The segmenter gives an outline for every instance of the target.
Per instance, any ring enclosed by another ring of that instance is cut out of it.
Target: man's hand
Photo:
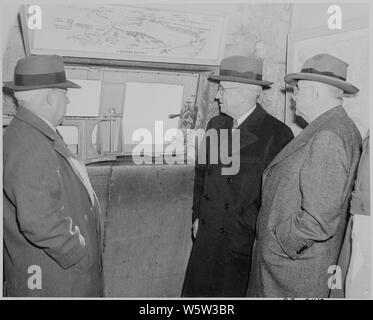
[[[195,220],[192,227],[192,234],[194,239],[195,239],[197,234],[199,222],[199,219],[198,218],[196,219]]]

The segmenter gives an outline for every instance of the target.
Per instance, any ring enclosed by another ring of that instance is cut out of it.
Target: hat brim
[[[47,88],[58,88],[62,89],[75,88],[82,88],[79,85],[71,81],[67,80],[66,82],[55,84],[38,85],[32,86],[19,86],[15,85],[13,81],[4,82],[3,87],[5,87],[11,89],[15,91],[23,91],[40,89]]]
[[[208,80],[215,82],[225,81],[230,82],[235,82],[248,84],[262,86],[264,90],[265,89],[270,88],[270,87],[273,83],[273,82],[262,80],[258,80],[243,78],[241,77],[225,76],[212,75],[208,77]]]
[[[289,84],[293,86],[297,84],[298,80],[307,80],[321,82],[338,88],[342,90],[346,94],[355,94],[359,92],[360,91],[358,88],[351,84],[345,81],[328,76],[318,74],[310,73],[292,73],[285,76],[284,81]]]

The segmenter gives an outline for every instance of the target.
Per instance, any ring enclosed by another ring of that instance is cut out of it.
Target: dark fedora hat
[[[348,64],[340,59],[328,54],[322,53],[324,54],[319,54],[312,57],[305,62],[302,68],[300,73],[292,73],[285,76],[284,81],[291,85],[296,85],[299,80],[305,80],[321,82],[338,88],[342,90],[346,94],[354,94],[360,91],[359,89],[346,81],[347,75],[347,70]]]
[[[12,89],[16,91],[22,91],[39,89],[44,88],[60,88],[64,89],[71,88],[81,88],[80,86],[66,79],[66,76],[62,57],[57,55],[36,55],[23,58],[18,61],[15,70],[14,81],[4,82],[4,87]]]
[[[221,81],[236,82],[249,84],[262,86],[265,89],[270,87],[273,83],[273,82],[262,80],[263,68],[263,64],[261,60],[244,56],[232,56],[226,58],[221,61],[219,75],[211,75],[208,80],[217,82]]]

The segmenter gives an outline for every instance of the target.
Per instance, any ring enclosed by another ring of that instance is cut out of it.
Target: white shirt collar
[[[243,121],[247,119],[250,114],[255,110],[256,106],[256,105],[255,103],[254,107],[244,114],[238,118],[236,119],[237,123],[237,127],[241,125]]]

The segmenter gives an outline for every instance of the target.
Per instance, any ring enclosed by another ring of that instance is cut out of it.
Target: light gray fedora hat
[[[312,57],[305,62],[300,73],[292,73],[285,76],[284,81],[291,85],[296,85],[299,80],[305,80],[321,82],[338,88],[342,90],[346,94],[354,94],[360,91],[359,89],[350,83],[346,82],[348,64],[342,60],[333,56],[329,54],[323,53],[324,54],[319,54]]]
[[[39,89],[44,88],[60,88],[64,89],[71,88],[81,88],[80,86],[66,79],[66,76],[62,57],[57,55],[37,55],[33,56],[28,56],[19,60],[16,66],[14,76],[14,81],[4,82],[4,87],[9,88],[15,91],[22,91]]]
[[[225,81],[232,82],[236,82],[249,84],[262,86],[265,89],[270,87],[274,83],[262,79],[263,69],[263,64],[261,60],[254,58],[243,56],[233,56],[223,59],[221,62],[219,73],[218,75],[213,75],[209,76],[208,80],[216,82]]]

